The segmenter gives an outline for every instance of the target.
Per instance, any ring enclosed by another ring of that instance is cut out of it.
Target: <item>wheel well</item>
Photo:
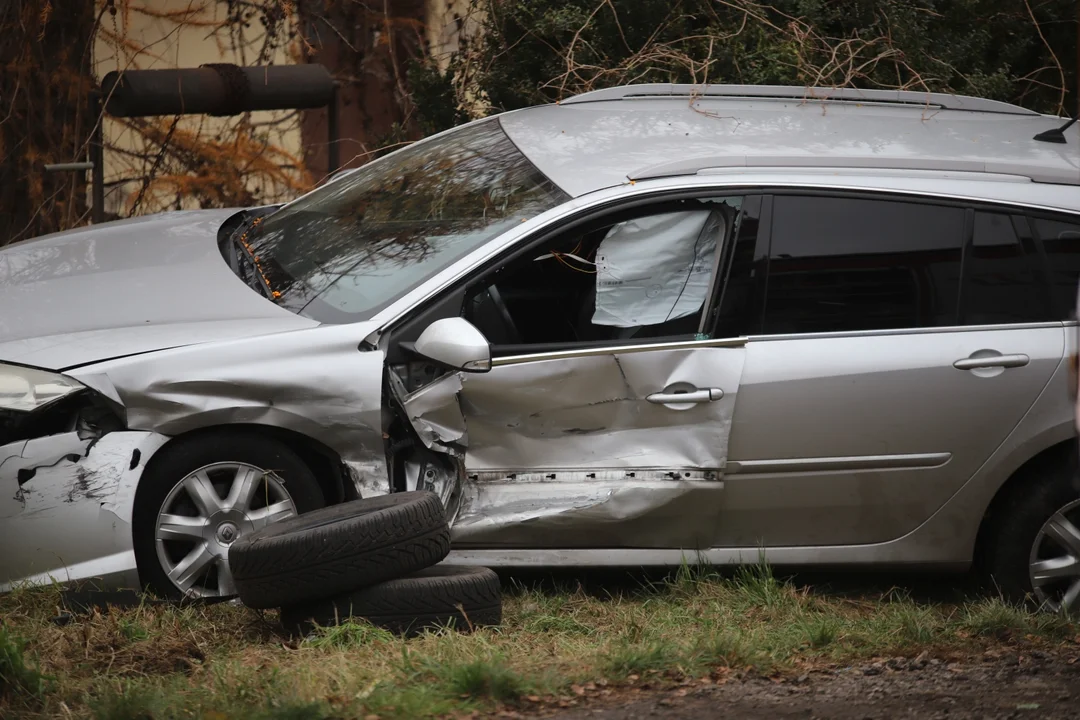
[[[172,437],[154,456],[159,456],[161,451],[177,443],[195,440],[200,436],[223,432],[244,432],[255,433],[275,439],[288,447],[310,468],[322,490],[327,504],[337,504],[349,497],[352,490],[351,485],[346,481],[348,476],[340,456],[327,446],[300,433],[288,429],[256,424],[235,424],[233,425],[221,425],[194,430]]]
[[[987,541],[1002,513],[1011,506],[1016,496],[1023,491],[1026,483],[1040,472],[1040,468],[1057,466],[1061,464],[1070,465],[1075,472],[1077,466],[1078,448],[1076,439],[1070,439],[1047,448],[1031,458],[1015,471],[997,491],[984,514],[977,534],[974,559],[976,567],[982,567],[986,561]]]

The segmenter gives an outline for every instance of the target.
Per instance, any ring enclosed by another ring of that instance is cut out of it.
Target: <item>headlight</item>
[[[18,366],[0,364],[0,410],[32,411],[83,388],[81,384],[62,375],[46,371]]]

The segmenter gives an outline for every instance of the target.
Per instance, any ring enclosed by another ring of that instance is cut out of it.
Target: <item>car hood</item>
[[[217,233],[223,222],[238,211],[234,209],[173,212],[114,222],[45,236],[0,248],[0,360],[59,370],[103,360],[193,344],[313,327],[318,324],[280,308],[238,279],[222,256],[217,245]]]

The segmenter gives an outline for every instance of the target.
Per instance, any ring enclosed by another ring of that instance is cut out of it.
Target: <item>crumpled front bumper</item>
[[[20,585],[95,579],[108,586],[137,587],[138,579],[132,544],[131,523],[136,487],[147,462],[169,439],[155,432],[116,431],[92,438],[74,431],[0,445],[0,593]]]

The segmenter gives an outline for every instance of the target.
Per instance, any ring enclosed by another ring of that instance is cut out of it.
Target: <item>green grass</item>
[[[154,605],[82,615],[63,627],[49,621],[59,611],[55,589],[23,590],[0,597],[0,718],[90,717],[101,720],[259,719],[434,717],[523,706],[540,698],[573,700],[590,684],[664,683],[733,672],[790,673],[925,652],[940,657],[975,655],[1006,641],[1013,649],[1075,644],[1079,629],[1060,617],[1037,614],[993,598],[928,604],[896,590],[843,595],[801,588],[776,576],[764,564],[722,573],[708,566],[687,564],[667,580],[591,594],[576,586],[547,589],[513,586],[506,590],[503,627],[466,634],[444,629],[404,640],[358,620],[318,630],[304,640],[291,639],[278,628],[275,615],[224,604],[175,608]]]
[[[14,706],[35,703],[44,697],[48,688],[48,679],[27,661],[25,654],[27,641],[13,635],[2,625],[0,625],[0,703],[7,702]]]

